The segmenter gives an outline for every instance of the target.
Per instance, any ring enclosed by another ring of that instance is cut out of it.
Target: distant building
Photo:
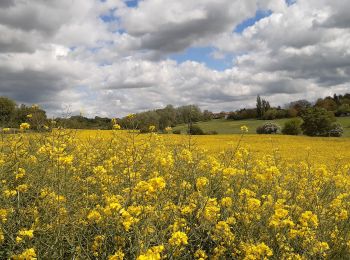
[[[213,113],[213,119],[227,119],[230,113],[229,112],[225,112],[224,111],[217,113]]]

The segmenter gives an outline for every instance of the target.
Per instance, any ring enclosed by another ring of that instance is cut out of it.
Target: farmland
[[[139,134],[121,130],[105,131],[75,131],[61,129],[46,133],[35,134],[1,135],[0,151],[0,258],[31,259],[36,257],[47,259],[221,259],[229,258],[246,259],[275,259],[348,258],[350,254],[350,225],[348,220],[350,179],[349,138],[321,138],[257,135],[242,133],[238,135],[192,136],[179,135]]]
[[[237,121],[221,119],[217,119],[204,122],[199,122],[196,124],[200,127],[206,132],[211,131],[215,131],[220,134],[240,134],[240,125],[245,125],[251,130],[248,134],[254,134],[257,127],[267,122],[272,122],[277,124],[281,127],[283,127],[284,123],[290,119],[279,119],[266,121],[253,119],[247,120],[237,120]],[[344,137],[350,137],[350,117],[341,117],[336,120],[343,125],[344,131]],[[184,133],[186,133],[187,125],[179,125],[173,129],[180,130]]]

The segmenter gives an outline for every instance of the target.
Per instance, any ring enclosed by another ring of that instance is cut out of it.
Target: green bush
[[[204,131],[198,126],[197,125],[193,125],[189,128],[188,133],[188,134],[195,135],[204,135]]]
[[[297,118],[289,120],[285,123],[283,129],[282,128],[282,133],[286,135],[297,135],[301,134],[302,130],[301,128],[302,122],[302,120],[298,118]]]
[[[329,136],[333,126],[332,126],[334,121],[335,123],[335,118],[333,113],[327,111],[326,109],[322,108],[314,107],[316,108],[309,108],[304,111],[301,115],[302,119],[303,119],[303,123],[301,126],[302,129],[304,134],[310,136]]]
[[[258,135],[259,134],[277,134],[280,128],[277,124],[273,123],[265,123],[264,125],[257,127],[256,131]]]

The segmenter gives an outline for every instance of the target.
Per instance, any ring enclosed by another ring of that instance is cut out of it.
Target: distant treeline
[[[179,124],[187,124],[190,128],[193,122],[208,121],[214,118],[225,118],[231,120],[258,119],[271,120],[281,118],[291,118],[300,116],[302,112],[311,107],[319,107],[325,109],[336,116],[350,116],[350,93],[342,95],[336,95],[318,99],[314,104],[306,100],[299,100],[291,102],[283,107],[272,107],[268,101],[257,95],[256,107],[237,110],[233,112],[226,112],[214,113],[207,110],[202,111],[197,105],[190,105],[175,107],[172,105],[168,105],[164,108],[134,114],[132,121],[128,116],[116,119],[123,129],[135,128],[143,132],[147,132],[150,125],[161,131],[168,127],[173,127]],[[22,104],[18,106],[14,101],[6,97],[0,97],[0,127],[6,127],[17,128],[22,122],[30,123],[32,129],[38,130],[61,126],[66,128],[79,129],[112,129],[112,119],[105,117],[88,118],[81,115],[64,118],[56,118],[53,120],[48,120],[45,111],[36,105],[28,106]]]
[[[324,98],[319,98],[314,104],[304,99],[291,102],[282,108],[280,106],[276,107],[271,107],[268,101],[262,99],[258,96],[255,108],[246,108],[231,112],[226,115],[227,119],[235,120],[252,119],[257,119],[270,120],[282,118],[291,118],[295,117],[300,116],[302,112],[311,107],[316,107],[323,108],[332,113],[337,117],[344,116],[350,116],[350,94],[346,93],[348,94],[340,95],[328,96]]]
[[[57,125],[65,128],[74,129],[100,129],[105,130],[112,129],[111,119],[106,117],[100,117],[96,116],[95,118],[88,118],[81,115],[76,115],[78,116],[73,116],[66,118],[56,118],[55,121]]]
[[[189,105],[185,106],[175,107],[171,105],[168,105],[164,108],[135,114],[135,115],[132,121],[127,117],[122,118],[118,119],[118,123],[124,128],[136,128],[141,130],[141,132],[147,132],[150,125],[155,126],[157,130],[163,130],[168,127],[173,127],[179,124],[189,124],[201,121],[210,121],[213,117],[213,113],[207,110],[203,111],[196,105]]]

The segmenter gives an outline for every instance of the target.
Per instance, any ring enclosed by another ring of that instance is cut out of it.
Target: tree
[[[325,109],[329,111],[336,111],[337,109],[337,104],[331,97],[327,97],[323,99],[318,99],[315,105],[316,107],[320,107]]]
[[[286,135],[297,135],[301,134],[302,130],[301,129],[302,121],[298,118],[294,118],[296,119],[291,119],[285,123],[283,129],[282,128],[282,133]]]
[[[14,101],[6,97],[0,97],[0,124],[3,125],[8,125],[10,120],[15,112],[16,104]]]
[[[257,97],[256,109],[257,113],[257,118],[262,118],[264,116],[265,112],[269,110],[271,107],[268,101],[267,101],[263,99],[262,100],[259,94]]]
[[[294,101],[289,104],[289,112],[291,117],[297,116],[299,115],[305,110],[310,107],[311,107],[311,103],[308,101],[304,99],[302,99],[300,100]]]
[[[262,101],[261,100],[260,95],[258,95],[257,98],[256,106],[257,116],[259,118],[261,118],[263,115]]]
[[[268,101],[267,101],[263,99],[262,102],[262,106],[263,116],[271,107]]]
[[[188,130],[191,126],[193,122],[194,123],[200,121],[202,117],[202,113],[199,107],[195,105],[188,105],[186,106],[182,106],[178,108],[177,109],[177,122],[180,123],[184,123],[188,124]]]
[[[323,108],[316,107],[314,108],[309,108],[304,111],[301,116],[304,122],[301,126],[304,134],[308,135],[309,136],[329,136],[329,134],[332,129],[332,124],[335,120],[335,119],[334,115]]]

